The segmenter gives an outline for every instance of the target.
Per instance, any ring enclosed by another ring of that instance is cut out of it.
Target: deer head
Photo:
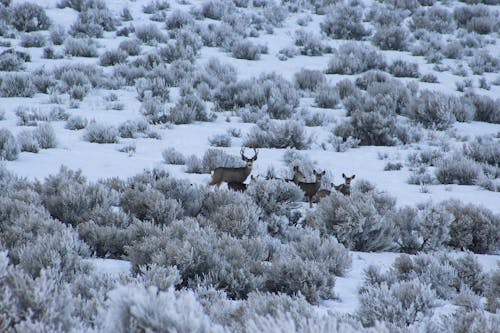
[[[250,158],[246,157],[244,153],[245,148],[243,146],[240,151],[241,156],[242,160],[246,162],[246,167],[251,169],[253,165],[253,162],[257,160],[258,155],[258,151],[254,148],[253,147],[254,152],[254,156]]]
[[[355,178],[355,174],[350,177],[347,177],[343,172],[342,176],[344,179],[345,185],[350,186],[351,181]]]

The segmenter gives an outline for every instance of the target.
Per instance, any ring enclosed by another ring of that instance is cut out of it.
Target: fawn
[[[314,173],[316,179],[315,182],[311,183],[304,182],[300,182],[297,184],[305,194],[305,195],[308,199],[310,207],[311,209],[313,206],[312,200],[314,196],[318,191],[321,185],[321,180],[324,175],[325,175],[326,171],[321,172],[317,172],[313,169],[313,175]]]
[[[342,176],[344,179],[344,184],[343,184],[336,186],[334,185],[335,190],[336,190],[347,196],[351,195],[350,194],[350,189],[351,181],[355,178],[355,174],[350,177],[346,177],[344,173],[343,172]]]
[[[246,167],[220,167],[216,168],[213,172],[211,181],[208,185],[217,185],[218,188],[223,182],[230,183],[238,183],[242,184],[246,179],[252,170],[253,162],[257,160],[258,152],[254,147],[254,157],[249,158],[244,155],[244,148],[241,148],[240,152],[242,160],[246,162]]]

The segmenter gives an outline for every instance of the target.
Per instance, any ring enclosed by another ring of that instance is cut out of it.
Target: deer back
[[[246,166],[246,167],[233,168],[229,168],[221,167],[215,169],[213,173],[213,178],[216,183],[222,182],[233,183],[243,183],[252,171],[251,167]]]

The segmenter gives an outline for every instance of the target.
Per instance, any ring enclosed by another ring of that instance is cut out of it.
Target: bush
[[[336,108],[340,102],[340,97],[337,88],[328,84],[324,84],[319,86],[316,90],[315,101],[316,105],[321,108]]]
[[[175,105],[169,109],[167,119],[167,120],[176,124],[186,124],[191,123],[195,121],[209,121],[211,118],[208,113],[206,109],[206,105],[200,98],[193,94],[194,95],[187,95],[180,98]]]
[[[99,58],[99,62],[101,66],[113,66],[117,64],[126,62],[128,56],[127,52],[124,51],[120,49],[116,49],[118,50],[113,50],[105,51]]]
[[[87,125],[86,130],[83,137],[84,140],[93,143],[98,143],[102,144],[107,143],[118,143],[119,139],[118,138],[118,131],[115,127],[111,126],[107,126],[102,124],[98,124],[94,122],[92,122]]]
[[[500,71],[500,60],[496,57],[493,56],[484,50],[480,50],[475,52],[473,56],[469,61],[469,65],[474,75],[475,74],[481,75],[486,72],[493,73]]]
[[[383,251],[393,248],[394,244],[394,227],[391,220],[385,217],[387,213],[394,209],[395,203],[395,199],[386,194],[372,190],[365,193],[351,190],[351,196],[345,196],[338,192],[332,192],[332,194],[321,200],[315,213],[317,221],[324,232],[335,236],[339,242],[351,250],[364,251]]]
[[[186,164],[186,160],[184,156],[181,152],[178,152],[175,148],[171,147],[164,150],[162,153],[163,158],[166,164],[182,165]]]
[[[383,70],[386,66],[384,57],[372,47],[367,45],[359,45],[355,43],[345,43],[340,46],[338,50],[334,51],[331,59],[329,62],[326,72],[328,74],[346,74],[348,75],[361,73],[373,69],[379,69]]]
[[[119,43],[119,49],[124,51],[130,56],[136,56],[140,54],[141,48],[141,42],[137,39],[126,39]]]
[[[10,71],[15,72],[24,70],[25,66],[25,60],[16,53],[14,52],[3,52],[0,56],[0,70],[3,71]]]
[[[166,28],[171,30],[176,29],[180,29],[186,26],[193,24],[194,20],[191,14],[187,13],[187,12],[176,9],[167,17],[166,22]]]
[[[383,50],[389,50],[406,51],[408,47],[408,37],[409,33],[406,29],[400,26],[380,26],[377,30],[372,38],[372,43],[378,47]]]
[[[248,106],[254,106],[260,108],[267,106],[266,110],[270,117],[276,119],[287,119],[291,117],[299,102],[298,92],[291,83],[275,73],[263,74],[259,78],[247,80],[220,86],[216,92],[214,98],[218,105],[223,109],[231,109]]]
[[[238,59],[254,60],[258,60],[260,57],[260,53],[262,53],[262,47],[254,44],[252,41],[246,40],[236,41],[232,46],[231,51],[234,57]]]
[[[62,45],[67,37],[66,29],[62,26],[60,25],[56,25],[52,27],[50,31],[50,38],[51,42],[55,45]]]
[[[299,30],[295,32],[295,46],[299,47],[300,54],[310,56],[322,56],[324,52],[328,51],[330,49],[325,45],[323,44],[319,36],[314,35],[313,33],[307,32],[303,30]],[[293,56],[293,49],[289,49],[288,52],[285,48],[285,51],[279,53],[289,53],[292,51],[289,55]]]
[[[12,161],[17,159],[19,154],[19,147],[17,142],[14,136],[9,130],[5,128],[0,128],[0,160]]]
[[[438,130],[443,130],[449,128],[456,120],[452,110],[450,108],[450,98],[442,93],[425,90],[423,90],[417,98],[409,106],[408,113],[410,117],[420,122],[427,128],[434,128]]]
[[[92,39],[81,39],[69,38],[65,40],[64,46],[65,54],[78,57],[98,57],[98,52],[95,43]]]
[[[1,82],[0,87],[0,95],[3,97],[32,97],[35,93],[35,88],[29,75],[25,74],[17,73],[10,74],[4,75],[0,78]]]
[[[48,123],[44,123],[37,126],[37,128],[35,129],[33,134],[37,141],[40,147],[40,148],[44,149],[55,148],[57,145],[56,135],[54,130],[52,126]]]
[[[474,120],[483,121],[493,123],[500,124],[500,99],[494,100],[488,96],[484,95],[469,94],[468,97],[472,102],[475,108]]]
[[[26,33],[21,36],[20,46],[28,48],[33,47],[41,47],[45,46],[46,41],[45,36],[41,33],[33,32],[35,33]]]
[[[203,3],[201,9],[201,15],[207,18],[217,20],[221,20],[225,17],[233,13],[236,9],[232,1],[217,1],[211,0]]]
[[[336,39],[347,39],[360,40],[365,36],[369,34],[369,31],[364,28],[362,21],[362,8],[355,6],[352,4],[346,4],[341,2],[334,5],[332,9],[327,14],[324,20],[320,25],[322,31],[326,33],[330,37]]]
[[[435,173],[437,180],[442,184],[449,184],[472,185],[475,183],[481,173],[481,168],[477,163],[458,152],[446,156],[437,162]]]
[[[497,269],[492,272],[487,282],[488,283],[486,289],[485,296],[487,300],[486,309],[494,314],[500,307],[500,269],[497,264]]]
[[[420,74],[418,70],[418,65],[417,63],[413,63],[407,62],[403,60],[394,60],[388,68],[388,71],[396,77],[410,77],[417,78],[421,75]]]
[[[440,33],[451,33],[456,29],[455,24],[452,13],[444,7],[437,6],[433,6],[425,9],[420,7],[411,17],[409,25],[412,30],[424,29],[425,30],[434,31]]]
[[[143,42],[150,45],[155,43],[164,42],[166,38],[165,36],[159,29],[155,24],[151,23],[152,24],[147,24],[135,27],[135,34],[138,39]]]
[[[47,16],[44,9],[40,6],[33,3],[26,2],[14,5],[11,9],[11,22],[14,27],[19,31],[27,32],[41,30],[47,30],[51,24],[50,20]]]
[[[21,152],[27,152],[38,153],[40,149],[38,142],[34,134],[34,131],[30,130],[24,130],[20,132],[19,132],[17,136],[17,141]]]
[[[138,94],[138,99],[143,102],[149,99],[159,99],[163,103],[169,100],[170,96],[170,92],[168,83],[164,78],[160,77],[148,77],[144,78],[140,78],[135,81],[135,87]]]
[[[300,71],[295,73],[294,76],[296,86],[300,89],[303,90],[315,91],[319,86],[325,85],[326,81],[325,75],[321,71],[317,70],[310,70],[302,68]]]
[[[463,6],[455,8],[453,14],[456,21],[459,27],[465,28],[470,32],[476,32],[479,34],[488,34],[494,31],[495,27],[495,23],[497,19],[496,15],[485,6],[481,5],[474,6]]]
[[[147,3],[147,4],[142,6],[142,9],[143,13],[149,14],[153,14],[159,11],[167,10],[170,6],[168,2],[166,1],[156,0],[152,0]]]
[[[475,253],[493,253],[500,248],[500,236],[497,231],[500,224],[500,217],[484,207],[472,204],[464,204],[456,200],[450,200],[443,202],[444,208],[453,215],[454,219],[450,225],[450,236],[449,245],[454,247],[467,249]]]
[[[214,135],[208,138],[209,143],[211,146],[220,147],[230,147],[231,145],[231,138],[229,135],[225,134],[216,134],[218,135]]]
[[[78,130],[82,129],[86,127],[88,123],[88,121],[87,119],[77,115],[72,115],[74,116],[69,117],[66,123],[65,128],[71,130]]]
[[[154,124],[164,123],[168,121],[166,108],[165,108],[164,104],[160,98],[156,97],[150,97],[146,96],[141,105],[140,112],[145,116],[149,123]]]
[[[119,125],[118,130],[120,137],[125,138],[137,138],[141,134],[146,137],[148,133],[149,129],[148,122],[143,119],[138,119],[136,120],[128,120]]]
[[[477,162],[484,163],[494,166],[500,165],[500,147],[497,140],[491,136],[476,136],[472,142],[464,143],[463,146],[463,152],[465,156],[470,158]]]
[[[421,319],[426,316],[432,315],[432,309],[435,305],[435,294],[426,284],[415,280],[410,281],[398,282],[391,285],[384,284],[377,286],[366,288],[359,294],[360,307],[357,314],[363,325],[374,326],[377,321],[382,320],[393,324],[398,327],[403,328]]]
[[[313,139],[307,136],[305,128],[303,124],[297,121],[292,120],[288,120],[283,122],[273,121],[275,122],[261,122],[251,129],[244,141],[245,146],[256,148],[293,148],[301,150],[309,148]]]

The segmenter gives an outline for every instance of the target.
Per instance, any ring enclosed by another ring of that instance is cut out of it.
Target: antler
[[[254,157],[252,158],[254,162],[256,159],[257,161],[258,151],[256,148],[253,148],[254,152]]]

